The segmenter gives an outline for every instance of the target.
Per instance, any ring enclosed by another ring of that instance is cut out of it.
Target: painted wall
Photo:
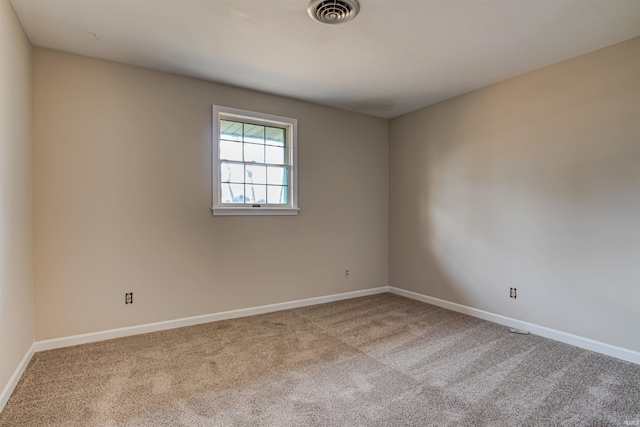
[[[0,0],[0,230],[0,391],[4,387],[33,343],[34,335],[31,197],[32,150],[31,139],[31,69],[32,53],[31,46],[8,0]]]
[[[390,285],[630,349],[640,351],[640,38],[635,39],[545,68],[392,120],[390,124]],[[517,299],[509,299],[509,287],[517,287]]]
[[[383,286],[388,282],[388,124],[385,120],[199,80],[38,48],[34,49],[34,225],[36,340],[40,340]],[[211,137],[212,103],[299,119],[299,215],[294,217],[213,217],[211,211]],[[124,306],[124,293],[134,292],[134,305]],[[345,268],[351,269],[351,278],[345,278]]]

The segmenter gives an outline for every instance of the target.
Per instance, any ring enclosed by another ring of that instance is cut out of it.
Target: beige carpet
[[[0,426],[444,426],[449,425],[482,426],[558,425],[609,426],[633,425],[640,422],[640,366],[535,336],[512,335],[505,327],[390,294],[384,294],[321,305],[37,353],[0,416]]]

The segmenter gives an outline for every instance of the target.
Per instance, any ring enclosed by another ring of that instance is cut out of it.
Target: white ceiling
[[[620,42],[640,35],[640,0],[360,0],[360,14],[352,21],[336,26],[313,22],[305,11],[309,0],[10,0],[29,38],[34,45],[176,73],[314,102],[385,118],[391,118],[481,87]]]

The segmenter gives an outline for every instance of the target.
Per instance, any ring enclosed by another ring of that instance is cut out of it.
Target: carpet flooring
[[[361,298],[111,340],[36,353],[0,417],[0,426],[456,426],[622,426],[640,424],[640,366],[532,335],[513,335],[506,327],[391,294],[382,294]]]

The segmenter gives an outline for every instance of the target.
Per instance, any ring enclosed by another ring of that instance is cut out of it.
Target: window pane
[[[285,151],[284,147],[267,146],[265,147],[266,153],[266,163],[275,164],[285,164]]]
[[[220,139],[233,141],[242,142],[243,123],[225,120],[220,120]]]
[[[244,144],[244,162],[253,162],[264,163],[265,158],[264,153],[265,145],[248,144]]]
[[[280,128],[266,127],[266,144],[272,145],[283,146],[285,145],[285,129]]]
[[[254,185],[246,184],[245,189],[247,199],[247,203],[266,204],[266,185]]]
[[[242,143],[232,142],[228,141],[224,141],[220,140],[220,159],[227,160],[234,160],[241,161],[243,160],[242,155],[243,155],[242,150]]]
[[[287,186],[273,186],[269,185],[267,188],[267,204],[287,204]]]
[[[225,182],[244,183],[244,165],[240,164],[235,164],[231,163],[221,162],[221,182]]]
[[[274,185],[288,185],[287,174],[287,168],[283,167],[267,167],[267,184]]]
[[[245,182],[249,184],[267,184],[266,177],[266,167],[264,166],[250,165],[246,165],[245,170],[246,168],[246,175]]]
[[[295,119],[215,105],[213,109],[214,115],[213,127],[217,128],[217,135],[213,135],[213,200],[213,215],[268,215],[293,214],[298,211],[297,202],[297,157],[297,120]],[[264,209],[252,208],[252,205],[261,205]]]
[[[256,125],[245,123],[244,126],[244,142],[254,143],[259,144],[264,144],[264,139],[265,127],[260,125]]]
[[[221,186],[221,199],[222,203],[245,203],[244,190],[244,184],[234,184],[223,183]]]

